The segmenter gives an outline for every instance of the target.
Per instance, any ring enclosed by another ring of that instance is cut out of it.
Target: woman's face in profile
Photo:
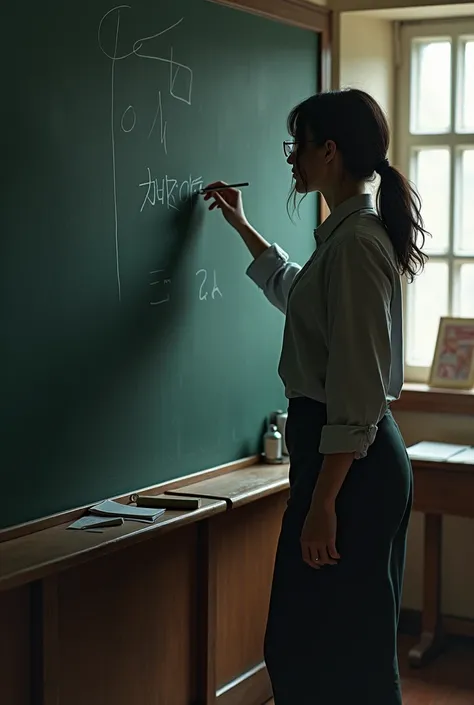
[[[287,159],[288,163],[292,166],[292,174],[295,181],[295,190],[299,193],[309,193],[323,190],[328,178],[331,167],[336,151],[336,147],[334,142],[328,141],[321,145],[317,145],[311,132],[306,128],[304,140],[300,142],[296,141],[292,152]]]

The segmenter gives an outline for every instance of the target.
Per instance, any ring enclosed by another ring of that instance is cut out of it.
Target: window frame
[[[458,199],[455,189],[456,171],[459,165],[458,153],[464,148],[474,148],[474,132],[456,132],[460,82],[461,74],[460,70],[461,42],[468,37],[474,39],[474,19],[464,19],[403,22],[397,23],[397,35],[398,57],[396,69],[395,92],[395,152],[396,162],[408,177],[412,174],[411,163],[416,149],[434,147],[449,147],[451,154],[450,179],[449,247],[447,254],[429,254],[429,262],[447,262],[449,282],[447,315],[452,315],[459,279],[454,275],[456,268],[465,263],[474,263],[474,255],[456,255],[454,249],[454,240]],[[423,134],[410,134],[412,82],[411,68],[412,60],[412,41],[418,39],[431,39],[436,40],[448,37],[452,43],[451,80],[451,132]],[[405,351],[405,378],[406,382],[428,383],[430,367],[409,365]],[[404,339],[408,342],[410,325],[409,314],[408,282],[403,280],[404,318]]]

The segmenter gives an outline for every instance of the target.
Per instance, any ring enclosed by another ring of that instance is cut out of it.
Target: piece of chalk
[[[244,182],[242,183],[228,184],[224,186],[212,187],[208,187],[204,188],[199,191],[200,194],[203,194],[211,192],[217,192],[225,190],[231,188],[237,188],[249,186],[249,182]]]
[[[182,510],[196,510],[201,506],[201,502],[200,498],[181,496],[172,496],[168,495],[164,496],[137,495],[134,499],[138,507],[160,508]]]

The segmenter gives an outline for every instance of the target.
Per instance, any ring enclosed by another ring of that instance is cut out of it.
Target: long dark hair
[[[421,214],[421,200],[415,188],[398,169],[389,164],[387,157],[390,135],[388,124],[382,109],[374,99],[364,91],[352,88],[339,91],[330,91],[317,94],[302,102],[293,109],[288,118],[288,130],[296,143],[296,164],[299,169],[298,154],[307,142],[308,131],[315,143],[322,145],[328,140],[332,140],[340,153],[347,173],[355,180],[367,181],[374,177],[375,172],[379,173],[381,178],[377,196],[377,209],[393,245],[399,270],[411,280],[422,269],[427,257],[422,251],[427,233]],[[300,176],[305,184],[305,176],[299,168]]]

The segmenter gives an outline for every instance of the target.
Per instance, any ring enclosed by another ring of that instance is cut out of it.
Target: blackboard
[[[314,91],[317,81],[318,36],[312,33],[202,0],[137,0],[116,8],[107,0],[84,0],[79,6],[57,0],[3,4],[1,14],[2,108],[0,112],[1,158],[1,365],[0,466],[2,498],[0,523],[3,527],[164,481],[258,452],[264,420],[273,409],[284,406],[283,389],[276,373],[284,319],[243,274],[251,259],[240,241],[218,214],[208,213],[192,194],[210,180],[251,181],[244,199],[249,220],[271,241],[278,241],[297,260],[305,260],[315,247],[316,199],[307,197],[293,225],[285,212],[291,177],[282,150],[287,114],[293,105]]]

